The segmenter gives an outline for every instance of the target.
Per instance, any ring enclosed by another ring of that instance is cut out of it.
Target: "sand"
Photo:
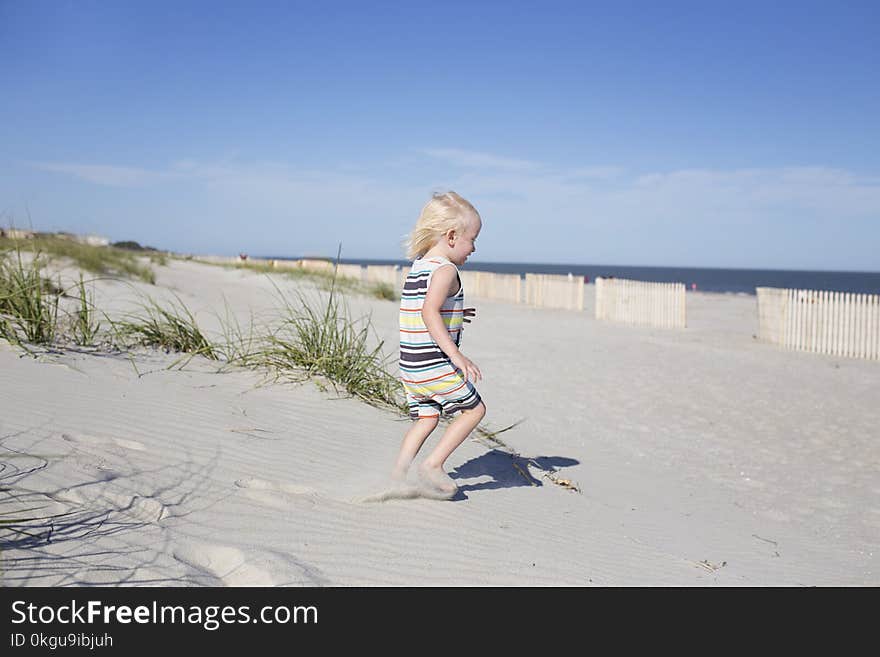
[[[749,296],[688,293],[688,329],[668,330],[626,327],[593,319],[592,285],[584,313],[540,309],[472,299],[478,318],[464,332],[463,351],[482,368],[487,428],[516,427],[500,435],[508,450],[469,438],[446,464],[460,491],[450,500],[434,499],[414,480],[396,490],[386,480],[408,420],[307,383],[274,383],[258,372],[238,368],[218,373],[216,363],[196,357],[182,369],[167,369],[180,355],[142,349],[130,356],[72,350],[31,357],[0,341],[0,442],[2,485],[15,493],[2,504],[5,516],[56,516],[20,534],[3,533],[1,578],[4,586],[139,585],[373,586],[472,585],[722,585],[879,585],[880,566],[880,363],[786,351],[756,340],[756,299]],[[157,284],[102,282],[97,285],[97,304],[115,313],[134,308],[139,290],[167,300],[178,294],[208,330],[217,331],[224,305],[245,322],[252,311],[260,321],[272,318],[275,292],[266,275],[173,260],[157,269]],[[351,296],[352,312],[368,313],[389,354],[396,349],[396,303]],[[287,293],[310,285],[277,279]]]

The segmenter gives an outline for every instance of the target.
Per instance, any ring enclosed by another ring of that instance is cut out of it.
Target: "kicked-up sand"
[[[586,312],[557,311],[469,299],[478,316],[465,330],[462,350],[479,365],[485,377],[478,387],[489,409],[483,426],[492,431],[515,425],[492,442],[475,435],[454,452],[446,466],[459,491],[449,500],[425,487],[416,477],[394,484],[387,479],[408,420],[308,383],[274,382],[263,374],[195,358],[179,370],[179,355],[143,349],[129,356],[78,348],[31,357],[0,341],[0,453],[4,518],[41,518],[21,525],[27,532],[2,531],[0,574],[4,586],[149,585],[252,585],[256,586],[585,585],[880,585],[880,363],[792,352],[758,342],[755,297],[688,293],[688,329],[668,330],[628,327],[594,320],[590,285]],[[95,302],[112,314],[135,308],[139,289],[162,301],[179,297],[215,336],[226,308],[244,323],[271,319],[278,298],[266,275],[173,260],[157,270],[157,285],[98,281]],[[397,303],[351,296],[353,314],[370,313],[378,337],[392,355],[397,343]],[[275,283],[290,294],[311,284],[278,277]],[[419,454],[434,447],[442,425]]]

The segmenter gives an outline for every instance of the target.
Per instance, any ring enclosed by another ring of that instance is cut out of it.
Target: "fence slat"
[[[872,295],[870,306],[869,332],[870,338],[869,358],[874,359],[880,359],[880,296]]]
[[[865,329],[864,325],[865,319],[865,314],[863,309],[865,304],[863,294],[856,294],[855,318],[856,322],[856,342],[854,356],[857,358],[864,358],[865,354]]]
[[[872,295],[871,329],[872,341],[871,358],[875,360],[880,359],[880,296],[876,295]]]
[[[854,325],[853,310],[853,296],[851,293],[843,294],[843,304],[842,309],[845,328],[845,340],[842,355],[846,357],[850,357],[852,352]]]
[[[763,341],[778,344],[785,348],[829,355],[876,360],[880,360],[880,295],[809,290],[799,290],[758,287],[756,293],[758,308],[758,336]]]
[[[584,306],[584,278],[567,275],[531,274],[527,273],[525,290],[526,303],[540,307],[549,307],[583,311]]]
[[[837,334],[835,344],[834,355],[839,356],[843,355],[845,340],[845,325],[844,321],[845,317],[843,302],[843,293],[835,293],[835,329]]]
[[[829,305],[828,301],[829,295],[827,291],[821,291],[820,296],[820,302],[822,311],[821,322],[822,329],[820,345],[820,353],[827,354],[828,352],[829,340]]]
[[[680,283],[657,283],[613,278],[615,279],[596,278],[596,293],[595,314],[596,318],[639,326],[649,326],[663,328],[685,328],[685,310],[686,302],[684,285]]]

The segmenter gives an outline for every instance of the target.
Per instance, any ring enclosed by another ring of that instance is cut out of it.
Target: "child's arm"
[[[444,301],[449,295],[450,289],[455,280],[456,272],[455,268],[450,266],[441,266],[433,273],[423,306],[421,314],[426,327],[431,337],[442,351],[450,358],[451,362],[463,372],[466,380],[473,381],[481,379],[481,373],[476,364],[462,354],[450,337],[448,331],[440,313],[440,309]]]

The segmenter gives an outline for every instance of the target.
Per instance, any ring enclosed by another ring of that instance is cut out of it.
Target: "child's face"
[[[481,230],[481,221],[478,216],[470,215],[467,220],[463,229],[452,232],[452,239],[451,252],[448,258],[458,266],[462,266],[470,255],[475,251],[475,241]]]

